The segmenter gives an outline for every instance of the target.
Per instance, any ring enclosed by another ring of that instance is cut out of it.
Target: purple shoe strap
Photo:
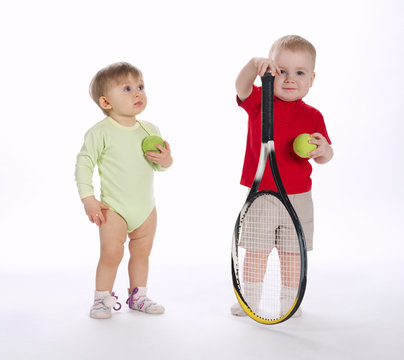
[[[134,295],[138,292],[139,289],[137,287],[135,288],[134,288],[132,292],[129,296],[126,302],[127,305],[128,303],[129,308],[132,309],[133,309],[134,299],[133,300]]]
[[[117,301],[116,304],[117,305],[112,308],[116,311],[119,311],[121,308],[121,303]],[[112,296],[116,298],[117,299],[118,299],[118,295],[117,297],[113,291],[111,294],[111,296]]]

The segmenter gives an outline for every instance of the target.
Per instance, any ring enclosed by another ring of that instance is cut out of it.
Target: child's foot
[[[288,311],[290,310],[291,304],[289,302],[286,304],[282,305],[282,301],[281,303],[281,314],[283,315]],[[292,318],[302,317],[302,311],[300,307],[299,307],[293,315]]]
[[[111,317],[111,308],[114,308],[115,311],[117,311],[121,308],[121,304],[117,301],[118,297],[114,293],[110,294],[109,291],[95,291],[94,303],[90,310],[90,317],[97,319],[106,319]],[[117,305],[117,307],[114,306]]]
[[[162,305],[158,304],[147,297],[146,292],[147,294],[147,287],[136,287],[130,294],[130,289],[128,289],[129,297],[126,302],[131,310],[136,310],[150,314],[164,314],[165,309]]]
[[[281,291],[280,303],[281,305],[281,314],[283,315],[290,310],[295,300],[296,292],[297,294],[297,289],[285,286],[282,286]],[[293,315],[292,317],[295,318],[302,316],[302,311],[300,307],[299,307]]]
[[[244,282],[244,297],[249,305],[251,310],[257,312],[260,304],[263,287],[263,282]],[[235,316],[248,316],[237,301],[231,308],[231,313]]]
[[[232,305],[230,310],[231,310],[232,315],[237,316],[241,316],[239,317],[245,316],[247,315],[238,302],[233,305]],[[294,318],[302,316],[302,311],[300,307],[299,307],[292,317],[294,317]],[[281,313],[283,314],[290,309],[290,306],[289,301],[287,305],[285,305],[284,303],[284,308],[287,306],[287,309]]]
[[[301,317],[302,315],[302,311],[300,307],[296,310],[296,311],[292,317],[297,318],[297,317]]]
[[[238,302],[232,305],[230,310],[231,310],[232,315],[237,316],[245,316],[247,315]]]

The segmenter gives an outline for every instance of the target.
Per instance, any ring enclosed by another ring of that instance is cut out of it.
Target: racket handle
[[[261,78],[262,84],[262,130],[261,135],[262,143],[266,143],[269,141],[273,141],[274,137],[273,122],[273,109],[274,87],[274,77],[270,72],[266,72]]]

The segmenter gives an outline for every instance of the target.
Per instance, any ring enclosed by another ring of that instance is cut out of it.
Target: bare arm
[[[236,88],[237,94],[240,100],[243,101],[251,94],[253,84],[257,76],[262,76],[269,71],[273,74],[278,73],[279,75],[279,70],[277,66],[271,61],[267,58],[263,58],[255,57],[250,60],[242,69],[239,74],[236,80]]]

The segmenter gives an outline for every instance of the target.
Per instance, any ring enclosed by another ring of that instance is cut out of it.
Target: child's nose
[[[293,74],[286,74],[286,81],[294,81],[294,77]]]

